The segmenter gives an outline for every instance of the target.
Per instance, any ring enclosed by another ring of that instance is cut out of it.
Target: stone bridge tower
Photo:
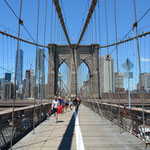
[[[50,44],[49,47],[49,59],[48,78],[48,98],[53,98],[57,93],[58,83],[57,85],[58,79],[58,72],[60,65],[64,62],[67,64],[70,70],[70,94],[73,95],[77,95],[77,72],[78,68],[83,61],[87,66],[89,68],[90,76],[90,83],[91,95],[93,95],[92,99],[93,98],[100,98],[99,89],[99,50],[97,46],[99,46],[97,44],[87,45],[83,45],[78,47],[78,49],[74,49],[75,45],[71,45],[73,46],[72,50],[69,45],[62,45]]]

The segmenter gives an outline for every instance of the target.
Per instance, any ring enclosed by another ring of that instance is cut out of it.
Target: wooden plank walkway
[[[79,146],[81,139],[79,139],[79,135],[76,139],[76,131],[78,134],[78,127],[79,129],[80,127],[83,140],[84,149],[87,150],[144,150],[145,146],[144,142],[139,139],[131,134],[127,132],[123,132],[121,135],[119,132],[119,127],[115,125],[112,125],[112,123],[106,119],[100,117],[85,106],[81,105],[77,111],[79,124],[76,124],[74,115],[74,111],[69,111],[63,114],[59,114],[59,122],[55,123],[54,115],[45,121],[35,129],[35,134],[33,134],[33,132],[30,133],[21,140],[16,144],[13,146],[13,150],[68,150],[81,150],[83,149],[79,149]]]

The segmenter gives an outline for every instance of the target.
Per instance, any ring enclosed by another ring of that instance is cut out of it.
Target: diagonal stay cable
[[[34,42],[35,43],[36,43],[34,39],[28,30],[23,23],[23,21],[19,19],[19,18],[15,12],[6,0],[4,0],[4,1],[9,8],[17,19],[18,19],[21,24],[29,35],[30,37]]]
[[[129,34],[133,29],[133,27],[137,26],[137,25],[145,16],[150,10],[150,7],[142,16],[138,21],[133,24],[133,26],[125,35],[121,40],[121,41],[117,43],[118,44],[120,44],[128,41],[131,40],[135,39],[137,37],[134,37],[124,40]],[[101,46],[101,48],[107,48],[105,47],[115,46],[116,45],[116,43],[108,45],[104,46]],[[115,47],[114,50],[113,48],[109,54],[113,54],[111,53],[117,48]],[[138,36],[140,37],[144,35],[142,34],[140,35]],[[150,33],[148,32],[147,32],[148,34]]]

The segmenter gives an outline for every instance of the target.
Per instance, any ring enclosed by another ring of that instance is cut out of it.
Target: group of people
[[[73,110],[73,106],[77,106],[79,103],[79,106],[81,102],[80,98],[76,97],[67,98],[69,97],[66,98],[62,97],[63,98],[55,96],[53,101],[52,102],[52,107],[51,109],[53,110],[55,118],[56,118],[56,122],[58,122],[58,113],[63,113],[68,111],[68,108],[70,108],[70,110]]]

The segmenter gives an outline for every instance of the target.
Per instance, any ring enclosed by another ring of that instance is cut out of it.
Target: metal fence
[[[32,106],[27,107],[23,108],[19,108],[15,110],[14,119],[14,123],[13,140],[13,144],[20,140],[23,137],[33,129],[33,118],[34,116],[35,126],[36,126],[40,124],[40,122],[44,121],[47,117],[51,115],[52,113],[50,110],[51,104],[50,103],[41,105],[41,108],[40,109],[40,105],[35,107],[35,115],[34,112],[34,107]],[[9,149],[10,144],[11,130],[11,112],[7,112],[9,113],[2,113],[0,116],[0,148],[1,150],[5,149]],[[41,111],[39,110],[41,109]]]
[[[95,100],[82,100],[82,103],[93,111],[101,116],[106,118],[112,122],[120,126],[120,133],[121,133],[126,130],[138,137],[147,143],[150,143],[150,110],[145,110],[144,113],[145,116],[144,123],[143,125],[142,110],[141,108],[127,108],[124,106],[122,106],[110,104],[98,102]]]

